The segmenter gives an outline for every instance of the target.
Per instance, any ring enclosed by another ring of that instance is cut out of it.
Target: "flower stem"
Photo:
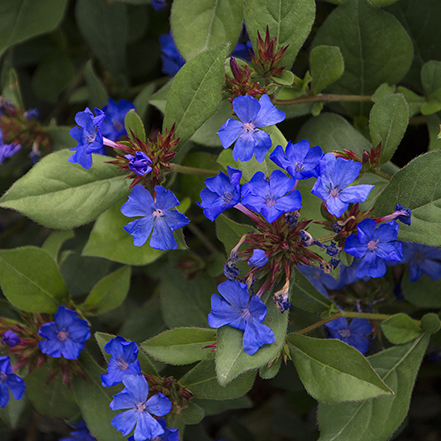
[[[174,163],[170,163],[170,168],[172,171],[184,174],[194,175],[208,177],[212,177],[217,176],[219,172],[215,170],[211,170],[192,167],[185,166],[178,164]]]
[[[273,102],[274,105],[286,105],[301,104],[319,102],[324,102],[343,101],[350,102],[371,101],[373,97],[366,95],[343,95],[325,94],[320,95],[311,96],[289,99],[284,100],[282,99],[275,99]]]

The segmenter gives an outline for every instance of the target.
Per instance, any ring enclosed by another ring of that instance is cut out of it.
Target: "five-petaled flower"
[[[365,219],[357,225],[357,235],[353,234],[346,239],[344,249],[348,254],[362,259],[355,273],[357,277],[371,276],[375,278],[382,277],[386,272],[386,266],[385,261],[401,261],[403,257],[401,242],[397,241],[398,229],[398,224],[394,221],[380,225],[376,229],[377,223],[372,219]]]
[[[83,168],[88,169],[92,166],[92,153],[95,153],[105,155],[106,151],[103,142],[103,136],[101,130],[102,125],[105,118],[105,114],[102,110],[95,108],[96,117],[88,107],[82,112],[78,112],[75,117],[75,122],[81,127],[73,127],[68,133],[78,142],[77,146],[70,149],[71,150],[76,150],[74,154],[67,160],[72,163],[79,163]]]
[[[248,183],[243,186],[242,191],[242,204],[249,209],[262,214],[269,223],[273,222],[285,213],[295,211],[301,209],[301,193],[297,190],[292,190],[295,184],[295,180],[286,176],[281,170],[275,170],[271,175],[269,180],[265,179],[263,172],[257,172]]]
[[[9,356],[0,356],[0,407],[3,408],[6,406],[9,400],[9,389],[16,400],[20,400],[23,396],[25,389],[25,385],[24,380],[19,377],[15,374],[12,371],[10,360]]]
[[[409,263],[410,282],[416,282],[421,278],[424,273],[434,280],[441,278],[441,249],[438,248],[417,243],[407,242],[402,242],[403,250],[403,259],[402,263]]]
[[[278,123],[284,120],[286,115],[285,113],[275,108],[268,95],[263,95],[259,101],[250,95],[236,97],[233,101],[233,109],[240,121],[231,118],[227,120],[217,133],[224,149],[228,148],[236,141],[233,151],[233,157],[235,161],[248,161],[255,155],[257,162],[263,162],[266,152],[270,149],[272,142],[269,134],[259,129],[259,127],[267,127]]]
[[[169,399],[159,392],[148,399],[149,387],[145,378],[143,375],[126,375],[123,379],[123,383],[125,387],[122,392],[115,394],[109,408],[113,410],[130,409],[117,415],[112,420],[110,424],[125,436],[135,427],[134,436],[134,441],[143,441],[160,436],[165,432],[163,427],[151,414],[158,416],[163,416],[170,412],[171,408],[171,403]]]
[[[125,231],[133,236],[135,246],[142,246],[148,239],[151,232],[150,247],[160,250],[177,249],[177,243],[172,232],[188,224],[190,220],[183,214],[171,208],[180,204],[178,200],[171,191],[161,186],[155,186],[156,198],[156,202],[150,193],[141,185],[136,185],[133,189],[128,201],[121,206],[121,213],[128,217],[142,216],[141,218],[131,222],[124,227]]]
[[[237,281],[226,281],[218,285],[218,290],[222,297],[214,293],[211,298],[211,311],[208,317],[209,325],[214,328],[219,328],[225,325],[244,331],[243,342],[243,349],[248,355],[252,355],[261,347],[266,344],[271,344],[276,340],[273,331],[267,326],[262,323],[267,313],[267,308],[257,295],[250,296],[246,285]]]
[[[347,318],[339,318],[325,324],[330,333],[330,338],[338,339],[355,348],[363,354],[367,352],[369,341],[368,335],[372,333],[372,327],[367,319],[354,318],[348,326]]]
[[[85,342],[90,336],[89,325],[87,321],[80,318],[76,311],[70,310],[60,305],[55,315],[55,322],[46,323],[39,328],[38,335],[46,339],[39,342],[38,346],[43,353],[51,357],[59,358],[63,357],[70,360],[77,359],[81,351],[85,346]]]
[[[130,101],[126,100],[120,100],[117,104],[113,99],[109,98],[108,100],[108,104],[103,107],[103,111],[105,114],[105,118],[103,122],[101,131],[103,136],[113,141],[117,140],[122,136],[127,134],[125,127],[125,117],[130,110],[135,109],[135,107]]]
[[[319,177],[313,187],[312,192],[314,195],[326,202],[326,206],[329,212],[336,217],[340,217],[345,211],[349,207],[349,203],[364,202],[374,185],[356,185],[348,187],[358,176],[361,168],[361,163],[355,162],[341,158],[337,158],[331,153],[327,153],[319,163],[319,168],[320,172]]]
[[[125,375],[140,375],[141,371],[139,361],[137,360],[138,352],[138,348],[135,342],[127,342],[123,337],[117,336],[106,343],[104,350],[111,355],[108,365],[106,374],[101,375],[102,385],[110,387],[115,385],[121,383]]]
[[[318,177],[319,172],[318,165],[324,154],[320,147],[316,146],[311,148],[309,143],[307,140],[303,140],[295,144],[293,144],[289,141],[284,152],[282,145],[278,145],[274,151],[270,154],[270,159],[279,166],[287,171],[294,178],[298,180],[303,180],[312,177]]]
[[[207,188],[203,189],[200,194],[202,202],[197,204],[203,208],[204,208],[204,213],[207,218],[213,221],[215,220],[217,216],[227,209],[232,207],[240,202],[241,196],[240,182],[242,174],[242,172],[231,167],[227,166],[228,177],[225,173],[221,173],[215,177],[206,179],[205,184]]]

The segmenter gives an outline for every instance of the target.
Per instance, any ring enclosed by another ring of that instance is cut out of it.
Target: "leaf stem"
[[[178,164],[174,163],[170,163],[170,168],[172,171],[184,174],[201,176],[208,177],[213,177],[217,175],[218,175],[219,171],[215,170],[211,170],[192,167],[185,166]]]
[[[348,102],[372,101],[372,97],[367,95],[343,95],[326,94],[311,96],[297,98],[282,100],[284,99],[275,99],[273,102],[274,105],[288,105],[309,103],[320,102],[325,102],[344,101]]]

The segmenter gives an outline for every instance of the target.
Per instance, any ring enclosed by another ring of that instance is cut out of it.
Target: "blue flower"
[[[324,154],[320,147],[316,146],[311,148],[309,143],[307,140],[303,140],[293,145],[289,140],[284,153],[282,146],[279,144],[270,156],[270,159],[279,166],[287,171],[294,178],[298,180],[303,180],[312,177],[318,177],[319,172],[318,167],[319,161],[323,158]]]
[[[139,176],[143,176],[149,173],[152,169],[150,166],[152,163],[149,157],[143,152],[137,151],[135,156],[128,154],[123,156],[129,160],[128,165],[129,169],[137,175]]]
[[[152,195],[141,185],[136,185],[133,189],[128,201],[122,205],[121,210],[122,214],[129,217],[142,216],[141,218],[131,222],[124,227],[124,230],[133,236],[135,246],[142,246],[148,239],[151,232],[150,247],[160,250],[177,249],[177,244],[172,232],[188,224],[190,220],[180,212],[170,209],[180,204],[178,200],[171,191],[161,186],[155,186],[156,198],[154,202]]]
[[[156,12],[158,12],[164,9],[167,5],[167,4],[166,0],[152,0],[151,5]]]
[[[17,334],[12,331],[8,330],[6,331],[5,331],[1,340],[1,343],[6,345],[10,347],[15,347],[21,341]]]
[[[63,357],[70,360],[78,358],[81,351],[85,346],[85,342],[90,336],[89,325],[87,321],[80,318],[76,311],[70,310],[63,306],[59,306],[55,318],[55,322],[46,323],[40,327],[38,335],[43,337],[47,340],[40,341],[38,345],[41,351],[48,356],[58,358]]]
[[[37,108],[30,108],[32,109],[28,109],[24,114],[24,115],[28,121],[29,120],[33,118],[38,118],[39,114],[39,112]]]
[[[264,250],[260,249],[254,249],[252,255],[248,261],[248,265],[253,266],[259,268],[263,267],[267,262],[268,261],[268,257],[266,257],[265,252]]]
[[[411,224],[411,209],[407,208],[404,208],[404,206],[400,204],[396,204],[396,208],[395,210],[401,213],[397,218],[398,221],[400,221],[406,225],[410,226]]]
[[[331,275],[327,274],[321,269],[315,266],[302,265],[298,265],[297,268],[316,289],[325,296],[329,297],[327,289],[331,290],[336,289],[337,282]]]
[[[353,234],[346,239],[344,249],[348,254],[362,259],[355,273],[357,277],[371,276],[375,278],[382,277],[386,272],[386,266],[385,261],[401,261],[403,257],[401,242],[397,241],[398,229],[398,224],[394,221],[383,224],[376,228],[377,224],[373,219],[365,219],[357,225],[357,235]]]
[[[159,392],[148,399],[149,387],[144,376],[127,375],[122,379],[125,386],[122,392],[115,395],[110,405],[111,410],[130,409],[119,414],[112,419],[111,424],[114,427],[125,436],[131,432],[135,426],[134,437],[134,441],[144,441],[162,435],[165,431],[161,424],[150,415],[163,416],[170,412],[171,408],[171,403],[169,399]]]
[[[354,318],[348,326],[347,318],[339,318],[325,324],[331,335],[330,338],[338,339],[355,348],[363,354],[367,352],[369,341],[368,335],[372,333],[372,327],[367,319]]]
[[[110,387],[120,383],[125,375],[140,375],[141,371],[139,361],[137,360],[138,352],[138,348],[135,342],[127,342],[123,337],[117,336],[106,343],[104,348],[107,353],[111,354],[111,357],[109,361],[106,374],[101,375],[102,385]]]
[[[407,242],[402,242],[403,252],[403,259],[402,263],[409,263],[410,281],[415,282],[421,278],[423,274],[426,274],[434,280],[441,278],[441,249],[417,243]]]
[[[361,280],[366,282],[372,278],[369,276],[357,277],[356,272],[361,262],[362,258],[354,258],[352,264],[349,266],[345,266],[342,264],[340,268],[340,272],[338,280],[336,286],[332,289],[339,290],[348,285],[352,284]]]
[[[10,362],[10,358],[7,356],[0,356],[0,407],[3,408],[6,406],[9,400],[9,389],[16,400],[20,400],[23,396],[25,389],[25,384],[23,379],[22,379],[12,372],[12,370]]]
[[[105,116],[104,112],[97,108],[95,108],[95,117],[88,107],[82,112],[78,112],[75,117],[75,121],[79,127],[74,127],[68,132],[78,143],[78,145],[70,150],[76,150],[74,154],[67,160],[72,163],[79,163],[83,168],[88,169],[92,166],[92,153],[95,153],[105,155],[106,151],[103,142],[103,138],[101,129]]]
[[[135,109],[135,107],[130,101],[126,100],[120,100],[117,105],[113,99],[109,98],[107,105],[102,108],[105,114],[105,118],[102,125],[101,131],[103,136],[113,141],[115,141],[121,137],[127,134],[124,121],[127,114],[130,110]]]
[[[96,438],[90,433],[85,421],[81,420],[80,422],[72,424],[71,425],[72,429],[73,428],[77,430],[70,432],[71,437],[63,438],[58,441],[96,441]]]
[[[248,183],[243,186],[242,193],[242,204],[253,211],[261,213],[267,221],[271,223],[277,219],[283,214],[297,210],[301,208],[301,193],[297,190],[292,191],[296,181],[288,177],[281,170],[276,170],[271,174],[269,182],[265,177],[263,172],[257,172]]]
[[[1,164],[7,159],[11,157],[17,153],[21,148],[20,144],[16,145],[12,144],[5,144],[3,140],[3,136],[1,130],[0,131],[0,164]]]
[[[166,421],[162,418],[157,420],[164,430],[163,434],[157,437],[144,440],[145,441],[179,441],[179,430],[177,429],[168,429],[166,426]],[[128,441],[134,441],[134,437],[132,436],[128,438]]]
[[[225,325],[244,331],[243,342],[243,349],[248,355],[252,355],[261,347],[266,344],[271,344],[276,340],[273,331],[267,326],[262,323],[267,313],[267,308],[258,296],[254,295],[250,298],[247,286],[237,281],[226,281],[218,285],[218,290],[222,297],[216,294],[212,295],[211,300],[211,311],[208,317],[209,325],[213,328],[219,328]]]
[[[225,173],[221,173],[215,177],[206,179],[205,184],[207,188],[203,189],[200,194],[202,202],[197,204],[203,208],[204,208],[204,213],[207,218],[213,221],[215,220],[217,216],[227,209],[232,207],[240,202],[241,194],[240,183],[242,172],[231,167],[227,166],[228,177]]]
[[[217,133],[224,149],[228,148],[236,141],[233,151],[233,157],[235,161],[248,161],[255,155],[257,162],[263,162],[266,152],[270,149],[272,142],[268,133],[258,129],[260,127],[267,127],[279,123],[285,119],[286,114],[274,107],[268,95],[265,94],[258,100],[249,95],[236,97],[233,101],[233,109],[240,121],[231,118],[227,120]]]
[[[326,202],[326,206],[329,212],[336,217],[340,217],[348,207],[349,203],[364,202],[374,185],[358,185],[347,187],[358,177],[361,167],[361,163],[356,163],[352,161],[341,158],[337,158],[331,153],[327,153],[319,163],[320,173],[319,177],[313,187],[312,192],[313,194]]]
[[[162,65],[162,72],[167,75],[175,75],[185,63],[185,60],[179,52],[174,41],[171,30],[169,34],[163,34],[159,36],[159,40],[161,47],[162,55],[161,53]]]
[[[239,58],[245,61],[250,62],[251,62],[251,57],[250,50],[252,54],[253,53],[254,53],[251,41],[249,40],[244,43],[238,42],[230,56],[232,57]]]

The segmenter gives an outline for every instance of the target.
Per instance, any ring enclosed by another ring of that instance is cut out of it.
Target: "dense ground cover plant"
[[[23,0],[4,0],[0,17],[0,171],[1,179],[0,320],[0,430],[9,439],[160,440],[371,440],[406,439],[407,416],[418,372],[430,385],[439,374],[441,286],[440,186],[441,54],[439,47],[441,5],[435,0],[142,0],[132,1],[46,0],[32,4]],[[412,133],[422,139],[414,146]]]

